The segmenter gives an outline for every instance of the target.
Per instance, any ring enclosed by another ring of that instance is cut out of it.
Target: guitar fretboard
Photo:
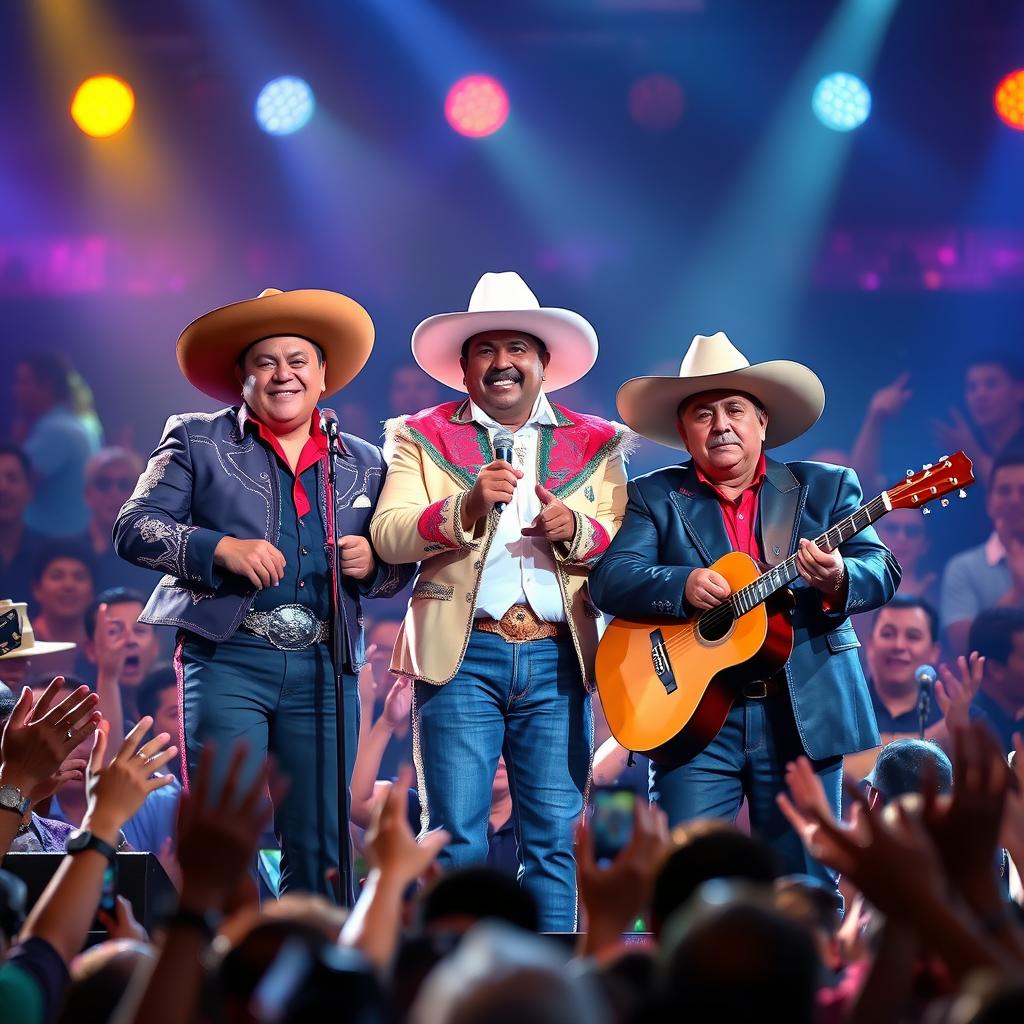
[[[727,603],[731,605],[735,618],[746,613],[798,578],[799,574],[796,567],[796,554],[763,573],[759,578],[733,594]],[[819,548],[830,552],[885,515],[890,510],[884,492],[835,525],[814,541]]]

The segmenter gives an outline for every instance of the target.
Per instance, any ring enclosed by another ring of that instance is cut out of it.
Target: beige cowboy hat
[[[542,306],[520,275],[514,272],[484,273],[470,297],[468,310],[434,315],[422,321],[413,332],[411,345],[414,357],[421,368],[433,378],[456,390],[466,391],[460,361],[463,343],[472,336],[485,331],[507,329],[524,331],[540,339],[552,356],[545,373],[545,392],[551,392],[569,385],[583,377],[594,364],[598,351],[598,339],[592,325],[575,311]]]
[[[343,388],[359,373],[370,355],[374,338],[374,326],[366,310],[351,298],[336,292],[314,289],[285,291],[268,287],[257,297],[220,307],[199,317],[187,326],[178,338],[176,350],[179,367],[187,380],[207,395],[230,404],[238,404],[240,391],[236,368],[239,355],[252,343],[265,338],[282,335],[303,337],[317,344],[323,350],[326,364],[325,394],[331,394]]]
[[[825,404],[824,388],[816,374],[807,367],[794,361],[778,360],[751,365],[723,331],[710,336],[696,335],[682,360],[678,376],[649,376],[633,378],[617,389],[616,404],[621,418],[637,433],[672,448],[686,450],[677,430],[678,408],[684,400],[702,392],[721,389],[741,391],[756,397],[769,413],[764,448],[780,446],[804,433],[819,419]]]
[[[70,642],[51,642],[37,641],[28,616],[26,603],[3,598],[0,602],[0,616],[12,609],[17,609],[20,624],[18,633],[14,634],[11,640],[17,640],[20,634],[20,644],[12,650],[0,655],[0,661],[4,660],[45,655],[74,649],[77,644]]]

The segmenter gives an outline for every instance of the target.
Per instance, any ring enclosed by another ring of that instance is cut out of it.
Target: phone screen
[[[632,789],[613,786],[595,786],[591,794],[592,834],[594,839],[595,855],[599,862],[612,860],[629,841],[632,835],[636,794]]]
[[[115,916],[116,908],[117,886],[118,878],[116,859],[108,865],[104,872],[99,905],[99,910],[111,916]]]

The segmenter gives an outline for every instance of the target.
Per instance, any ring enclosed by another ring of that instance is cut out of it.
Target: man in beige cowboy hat
[[[684,619],[722,604],[730,595],[729,581],[709,566],[730,551],[743,551],[758,561],[776,565],[795,553],[800,578],[794,586],[793,651],[783,671],[741,688],[721,729],[705,748],[680,764],[652,763],[650,796],[666,810],[671,824],[701,817],[734,819],[746,795],[752,827],[774,846],[788,872],[824,872],[807,854],[775,803],[784,788],[786,765],[802,753],[811,759],[836,813],[839,808],[843,754],[875,746],[879,741],[869,692],[857,655],[858,641],[848,615],[881,606],[895,594],[900,568],[870,526],[832,552],[819,549],[812,540],[862,505],[861,488],[852,470],[814,462],[779,463],[764,453],[801,435],[817,421],[824,407],[824,388],[814,372],[799,363],[780,360],[751,365],[722,332],[694,338],[676,377],[639,377],[624,383],[616,401],[623,420],[639,433],[666,446],[688,450],[692,460],[632,480],[624,524],[590,579],[592,597],[603,611],[632,620],[661,616]]]
[[[593,327],[577,312],[541,306],[518,273],[489,273],[480,278],[467,310],[429,317],[414,330],[411,347],[417,362],[435,379],[469,396],[388,422],[386,431],[389,472],[370,531],[377,550],[390,560],[422,562],[392,662],[392,671],[414,678],[413,711],[414,748],[424,828],[445,827],[452,840],[439,856],[443,866],[459,866],[485,860],[492,783],[499,757],[504,753],[514,807],[523,881],[537,899],[543,930],[572,931],[577,924],[572,834],[589,777],[592,732],[590,698],[598,614],[587,595],[586,576],[618,528],[625,502],[624,444],[631,435],[620,426],[549,402],[548,394],[579,379],[591,368],[599,348]]]
[[[412,567],[389,565],[375,554],[368,537],[369,522],[386,473],[380,448],[347,433],[340,433],[336,483],[339,547],[333,550],[327,480],[328,447],[319,399],[343,388],[357,375],[371,352],[374,330],[367,312],[350,298],[327,290],[266,291],[256,298],[219,308],[193,321],[178,338],[177,359],[184,376],[201,391],[230,405],[216,413],[171,416],[161,441],[114,526],[115,545],[122,558],[167,573],[152,595],[139,621],[176,626],[184,782],[196,769],[203,742],[210,741],[224,754],[243,737],[254,765],[272,752],[291,785],[275,813],[275,825],[283,846],[282,886],[333,894],[325,873],[337,861],[338,835],[334,667],[331,646],[334,581],[340,576],[347,773],[355,753],[358,706],[356,675],[364,659],[361,599],[393,595],[410,578]]]

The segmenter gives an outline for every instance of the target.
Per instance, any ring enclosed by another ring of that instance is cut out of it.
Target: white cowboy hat
[[[5,599],[0,601],[0,616],[12,609],[17,609],[20,623],[19,631],[21,640],[20,645],[5,654],[0,654],[0,661],[18,658],[40,656],[74,649],[77,644],[70,642],[44,642],[35,640],[35,635],[28,617],[26,603]]]
[[[696,335],[682,360],[678,377],[652,376],[632,378],[617,389],[616,404],[621,418],[637,433],[672,448],[686,450],[677,430],[678,408],[685,399],[702,392],[723,389],[745,392],[757,398],[769,413],[764,447],[770,448],[782,445],[804,433],[819,419],[825,404],[824,388],[816,374],[807,367],[794,361],[778,360],[751,365],[723,331],[710,336]]]
[[[423,320],[413,332],[411,345],[414,357],[422,369],[435,379],[456,390],[466,391],[460,361],[463,345],[468,338],[484,331],[507,329],[524,331],[540,339],[552,356],[545,373],[545,392],[551,392],[574,383],[586,374],[596,361],[599,341],[591,324],[576,312],[559,308],[541,307],[536,297],[518,273],[484,273],[474,288],[467,311],[438,314]]]

